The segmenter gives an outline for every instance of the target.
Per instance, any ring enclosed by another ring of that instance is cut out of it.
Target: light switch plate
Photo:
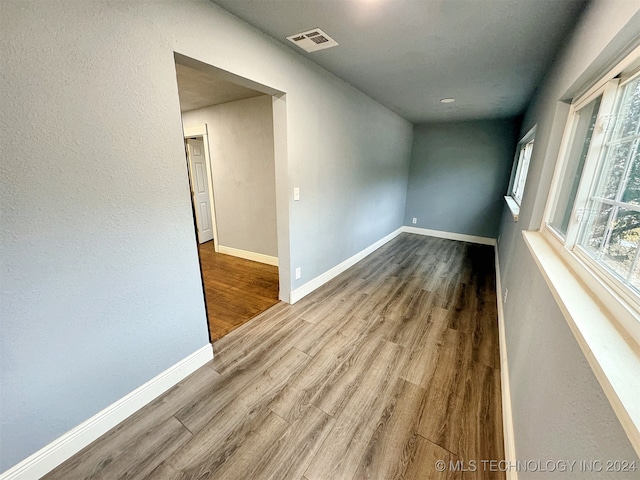
[[[298,187],[294,187],[293,192],[293,197],[294,201],[299,201],[300,199],[300,188]]]

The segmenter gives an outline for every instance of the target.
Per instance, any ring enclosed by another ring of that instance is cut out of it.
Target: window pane
[[[613,273],[624,281],[630,277],[638,245],[640,238],[640,212],[632,211],[619,207],[615,207],[605,204],[600,204],[594,219],[592,230],[583,243],[590,255],[604,265]]]
[[[592,202],[589,209],[589,214],[588,221],[585,223],[586,227],[582,239],[581,244],[593,258],[597,257],[602,250],[606,240],[607,232],[607,228],[614,206],[597,202]]]
[[[618,97],[615,112],[610,123],[610,135],[606,143],[598,176],[598,184],[595,190],[595,196],[608,199],[636,204],[639,203],[638,189],[640,181],[637,161],[640,121],[640,77],[621,87]]]
[[[614,144],[606,149],[605,159],[603,167],[600,173],[600,180],[595,195],[599,197],[613,200],[617,198],[628,165],[631,160],[632,150],[635,146],[636,141],[629,141],[619,144]]]
[[[608,137],[600,158],[596,182],[592,190],[581,228],[579,243],[590,256],[629,286],[636,289],[640,288],[640,273],[638,265],[638,248],[640,238],[640,77],[620,88],[613,116],[608,129]]]
[[[577,112],[578,120],[575,132],[569,152],[566,170],[563,175],[563,182],[560,188],[556,208],[550,225],[561,235],[566,235],[572,210],[594,129],[601,100],[600,96]]]
[[[633,271],[629,280],[629,283],[632,288],[639,292],[640,292],[640,261],[637,259],[635,259],[635,263]]]
[[[534,143],[533,139],[525,145],[521,146],[516,173],[514,180],[513,193],[513,197],[520,206],[522,199],[525,185]]]
[[[640,232],[640,213],[620,208],[613,219],[608,240],[603,250],[603,262],[613,271],[623,278],[627,277],[630,271],[637,247],[638,239]]]
[[[637,142],[636,144],[636,150],[631,166],[627,183],[622,197],[622,201],[633,205],[640,205],[640,149]]]
[[[616,122],[615,129],[613,133],[613,138],[624,138],[638,133],[639,126],[638,121],[640,114],[640,77],[639,77],[625,85],[622,94],[619,99],[618,112],[616,116]]]

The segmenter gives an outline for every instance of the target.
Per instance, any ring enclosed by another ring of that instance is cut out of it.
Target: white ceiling
[[[315,62],[412,122],[506,117],[521,114],[585,5],[585,0],[212,0],[217,4]],[[337,47],[308,54],[286,40],[286,36],[317,27],[323,30],[341,45]],[[456,98],[455,104],[443,105],[438,100],[447,97]]]
[[[263,93],[223,80],[216,76],[208,72],[204,72],[187,66],[176,63],[176,71],[181,111],[182,112],[190,111],[209,106],[263,95]]]

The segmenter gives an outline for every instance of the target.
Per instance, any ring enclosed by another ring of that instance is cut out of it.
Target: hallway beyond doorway
[[[213,242],[211,241],[199,245],[199,255],[207,305],[209,330],[212,342],[222,337],[278,302],[278,267],[264,264],[236,257],[215,252]]]

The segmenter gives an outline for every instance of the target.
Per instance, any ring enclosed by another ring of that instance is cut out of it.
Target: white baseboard
[[[293,304],[312,292],[352,266],[403,232],[401,227],[388,235],[344,261],[334,267],[291,292],[290,297],[290,303]]]
[[[497,244],[495,250],[496,290],[498,318],[501,381],[502,403],[503,431],[504,440],[505,460],[511,468],[506,473],[506,480],[518,480],[518,474],[515,468],[517,458],[516,455],[510,388],[505,329],[505,324],[502,295],[498,250]]]
[[[402,229],[403,232],[448,239],[472,243],[496,246],[496,239],[487,237],[476,236],[435,230],[421,228],[408,226],[403,226]]]
[[[278,266],[278,258],[276,257],[258,253],[248,251],[225,246],[219,244],[219,253],[230,255],[274,266]]]
[[[166,370],[144,384],[52,442],[0,475],[0,480],[30,480],[40,478],[140,409],[165,392],[212,359],[213,355],[212,344],[203,347]]]

